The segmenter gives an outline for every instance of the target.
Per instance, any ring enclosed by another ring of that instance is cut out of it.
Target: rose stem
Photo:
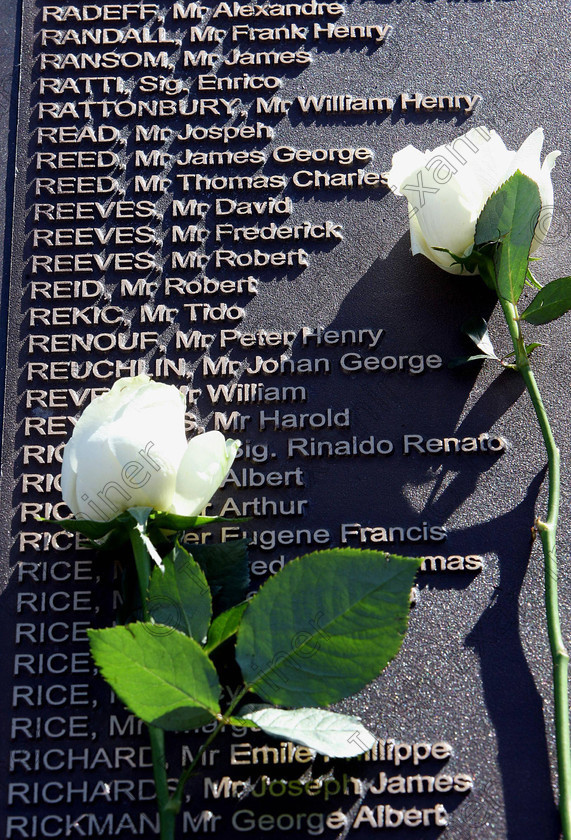
[[[174,834],[176,814],[169,806],[169,797],[166,770],[165,745],[164,731],[151,725],[147,725],[152,753],[153,769],[160,823],[160,840],[174,840]],[[131,528],[129,533],[134,555],[142,602],[144,621],[149,621],[149,615],[147,601],[147,594],[151,573],[151,561],[146,547],[137,528]]]
[[[181,807],[184,787],[196,768],[202,756],[208,747],[218,735],[224,726],[229,723],[229,718],[233,710],[238,704],[247,692],[247,688],[245,686],[232,701],[224,716],[218,716],[219,723],[199,749],[193,761],[184,771],[180,778],[175,791],[171,799],[171,806],[177,814]]]
[[[558,575],[556,549],[556,533],[560,499],[560,456],[524,344],[517,307],[509,301],[499,296],[500,301],[511,336],[515,352],[515,365],[522,375],[533,405],[541,430],[548,458],[548,471],[549,491],[547,520],[537,518],[535,524],[541,539],[545,563],[545,592],[547,623],[553,666],[555,720],[559,781],[559,808],[564,840],[571,840],[571,750],[569,726],[568,671],[569,656],[562,637],[558,604]]]

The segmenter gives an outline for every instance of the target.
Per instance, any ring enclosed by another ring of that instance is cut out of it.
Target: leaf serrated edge
[[[416,565],[417,572],[424,558],[392,554],[368,549],[359,549],[347,548],[345,549],[326,549],[298,557],[291,561],[277,574],[267,580],[250,602],[254,602],[258,594],[269,586],[273,587],[278,576],[296,564],[309,558],[326,554],[337,553],[356,555],[373,555],[376,559],[383,555],[388,565],[392,559]],[[245,683],[247,690],[253,690],[279,667],[286,661],[299,655],[299,651],[308,643],[307,639],[303,643],[294,648],[283,657],[276,663],[272,662],[272,668],[257,676],[253,682]],[[404,615],[404,626],[403,631],[398,631],[399,637],[404,638],[408,624],[409,612]],[[396,569],[392,577],[387,578],[383,583],[387,583],[404,571],[403,567]],[[327,626],[343,616],[347,610],[331,618]],[[240,631],[244,624],[244,618],[247,617],[249,605],[245,612],[238,631],[238,643]],[[395,657],[389,657],[387,664]],[[323,632],[323,626],[319,632]]]

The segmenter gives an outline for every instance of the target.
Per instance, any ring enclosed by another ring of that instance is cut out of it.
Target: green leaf
[[[476,223],[475,246],[481,246],[491,243],[497,243],[494,253],[494,261],[498,295],[503,298],[517,304],[527,277],[529,254],[536,224],[541,210],[541,200],[537,184],[518,170],[487,201]]]
[[[488,199],[477,221],[475,236],[475,246],[479,247],[485,244],[499,242],[516,228],[526,227],[530,232],[532,237],[541,207],[541,202],[537,185],[533,180],[518,170],[499,187]]]
[[[541,342],[533,342],[524,346],[524,349],[527,356],[530,357],[534,351],[538,348],[542,346],[547,346]],[[514,357],[516,354],[514,350],[504,356],[501,361]]]
[[[110,532],[106,537],[101,540],[91,542],[92,547],[99,551],[116,551],[122,547],[127,542],[129,542],[129,533],[127,528],[116,528]]]
[[[130,538],[135,550],[135,556],[138,569],[139,565],[138,555],[141,550],[144,553],[164,572],[163,561],[147,531],[147,525],[149,517],[153,510],[151,507],[134,507],[128,509],[126,513],[129,522]],[[145,570],[144,574],[146,579],[150,573]]]
[[[192,554],[204,572],[212,593],[215,615],[245,600],[248,592],[249,582],[249,569],[246,540],[234,540],[226,543],[207,545],[209,544],[192,545]]]
[[[128,509],[123,516],[127,515],[131,519],[138,525],[145,530],[150,515],[153,511],[152,507],[137,506]]]
[[[475,354],[469,356],[459,357],[452,359],[448,362],[448,368],[454,368],[462,366],[472,362],[485,360],[487,361],[492,360],[496,360],[496,356],[491,356],[487,354]]]
[[[207,642],[204,648],[206,653],[210,653],[224,642],[233,636],[237,631],[244,612],[249,602],[245,601],[220,614],[212,623],[208,632]]]
[[[157,527],[175,531],[180,531],[198,529],[206,525],[209,525],[218,522],[229,521],[223,517],[194,516],[190,517],[178,515],[166,512],[153,512],[149,518],[151,524]]]
[[[495,284],[492,276],[493,272],[493,264],[488,253],[489,248],[485,248],[483,252],[473,250],[466,256],[461,256],[456,254],[448,249],[434,246],[431,246],[433,250],[446,253],[453,259],[452,265],[461,265],[461,272],[465,270],[470,274],[478,272],[484,281],[490,288],[495,289]]]
[[[55,520],[41,519],[44,521],[59,525],[67,531],[80,533],[93,540],[101,539],[115,529],[120,529],[124,526],[132,527],[134,522],[146,528],[154,527],[176,531],[196,529],[219,522],[231,522],[244,521],[240,519],[229,519],[225,517],[219,517],[197,516],[187,517],[165,512],[158,512],[149,507],[134,507],[107,522],[71,519],[61,520]]]
[[[273,704],[297,707],[302,706],[328,705],[358,691],[377,676],[399,650],[407,626],[410,590],[422,559],[391,556],[385,553],[352,549],[333,549],[311,554],[292,561],[265,583],[248,605],[238,631],[236,657],[248,688]]]
[[[163,560],[164,574],[158,566],[153,570],[148,595],[149,614],[156,623],[173,627],[202,643],[207,634],[212,614],[212,605],[210,591],[205,577],[200,567],[186,550],[177,544]]]
[[[65,519],[67,520],[42,520],[51,524],[55,524],[67,531],[71,533],[79,533],[87,537],[91,540],[99,540],[103,538],[119,526],[118,520],[116,519],[106,522],[101,522],[86,520]]]
[[[306,746],[321,754],[333,757],[347,758],[359,755],[371,749],[376,743],[376,737],[368,731],[356,717],[315,708],[302,708],[291,710],[278,709],[273,707],[253,706],[240,709],[240,716],[252,721],[265,732],[273,736]]]
[[[130,625],[87,631],[93,658],[105,679],[127,707],[146,723],[167,730],[186,730],[202,726],[220,713],[219,698],[221,690],[214,666],[197,642],[169,627],[140,622]]]
[[[56,520],[37,517],[40,521],[55,525],[68,532],[81,534],[86,538],[85,542],[93,548],[100,551],[105,550],[115,550],[128,541],[130,527],[124,513],[120,516],[107,522],[74,519]]]
[[[462,324],[461,331],[470,338],[477,348],[481,350],[481,354],[476,354],[455,358],[449,361],[448,366],[450,368],[459,367],[475,361],[490,360],[499,361],[489,335],[487,322],[483,317],[475,316],[468,319]]]
[[[470,256],[464,257],[458,255],[446,248],[436,246],[432,246],[432,250],[445,253],[449,255],[453,260],[452,265],[460,265],[462,270],[467,269],[465,270],[471,271],[471,261]]]
[[[562,277],[551,282],[544,286],[520,317],[530,323],[536,325],[548,323],[560,317],[571,309],[571,277]]]
[[[530,357],[534,351],[538,348],[542,346],[546,346],[541,342],[532,342],[532,343],[525,345],[525,347],[524,348],[527,356]]]
[[[528,266],[526,278],[526,285],[537,290],[541,290],[543,288],[541,284],[536,279]]]
[[[229,722],[232,726],[241,727],[245,727],[255,729],[260,729],[253,721],[233,715],[225,718],[225,720]]]
[[[496,359],[497,358],[488,330],[488,325],[485,319],[479,316],[475,316],[468,319],[462,324],[461,331],[470,338],[481,352],[487,357]]]

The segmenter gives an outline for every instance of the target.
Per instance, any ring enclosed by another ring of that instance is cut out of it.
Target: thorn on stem
[[[538,537],[539,536],[537,526],[533,525],[530,530],[531,530],[531,543],[533,544]]]

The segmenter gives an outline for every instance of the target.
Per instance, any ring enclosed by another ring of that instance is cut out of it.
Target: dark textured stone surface
[[[422,575],[408,633],[399,657],[376,683],[342,706],[360,716],[379,737],[408,741],[449,741],[455,750],[446,767],[431,765],[429,772],[467,772],[474,776],[474,790],[468,796],[442,799],[451,815],[445,835],[434,830],[398,830],[403,840],[444,836],[449,840],[558,840],[550,657],[544,622],[541,550],[529,537],[535,513],[545,510],[544,456],[528,398],[515,374],[488,367],[414,375],[335,374],[311,385],[310,411],[351,406],[353,436],[389,438],[398,446],[403,433],[431,436],[499,434],[510,444],[500,458],[419,456],[308,462],[310,509],[302,527],[328,527],[338,545],[339,522],[389,526],[445,523],[448,541],[423,548],[424,553],[484,555],[486,567],[477,575]],[[375,152],[374,169],[388,170],[392,154],[409,143],[431,149],[478,124],[496,128],[510,148],[516,148],[537,125],[545,126],[546,148],[563,151],[554,172],[556,212],[536,273],[542,282],[570,273],[571,165],[569,100],[566,91],[570,26],[563,0],[519,2],[410,2],[348,3],[343,23],[386,22],[395,26],[389,43],[380,50],[338,48],[320,52],[310,67],[285,80],[279,96],[344,93],[397,96],[403,91],[443,94],[478,93],[483,97],[475,116],[463,121],[453,116],[408,117],[397,114],[380,119],[294,117],[277,122],[274,145],[371,147]],[[297,192],[293,220],[332,218],[344,225],[343,245],[312,255],[311,268],[295,277],[264,277],[258,296],[249,302],[243,329],[297,329],[306,324],[339,329],[375,326],[387,330],[381,349],[385,354],[438,353],[446,360],[467,352],[458,328],[469,314],[489,315],[492,334],[503,354],[510,349],[500,313],[480,282],[447,276],[420,257],[410,257],[405,202],[384,191],[345,195],[337,191],[303,195]],[[563,498],[560,536],[562,618],[567,639],[571,630],[571,571],[567,561],[570,546],[571,454],[568,431],[571,342],[570,318],[535,331],[549,347],[536,353],[535,366],[563,455]],[[16,238],[12,298],[3,504],[7,514],[11,503],[16,427],[17,348],[23,243]],[[219,837],[260,839],[266,832],[238,832],[229,827],[230,808],[250,808],[258,812],[355,810],[358,796],[346,796],[324,805],[321,798],[285,801],[201,802],[199,782],[192,790],[192,813],[206,806],[225,814]],[[14,142],[15,114],[8,109],[15,38],[13,6],[0,1],[0,130],[0,176],[4,184]],[[4,675],[10,679],[16,583],[4,593],[0,620],[9,643]],[[107,692],[99,687],[93,728],[106,744]],[[74,803],[67,810],[105,814],[114,806]],[[432,807],[438,797],[409,795],[402,801]],[[375,838],[378,830],[362,826],[342,836]],[[283,433],[267,437],[285,463]],[[17,230],[23,230],[24,190],[20,181]],[[377,765],[362,777],[376,779],[375,772],[399,773],[399,769]],[[368,797],[367,804],[401,802],[398,797]],[[234,777],[243,779],[260,768],[234,768]],[[26,168],[28,152],[21,133],[20,168]],[[10,173],[0,200],[11,200]],[[296,342],[293,358],[311,354]],[[40,741],[16,745],[28,749],[43,746]],[[303,831],[282,833],[284,837],[309,836]],[[7,745],[7,720],[2,723],[3,743]],[[120,738],[123,747],[137,739]],[[199,406],[206,420],[209,407]]]
[[[11,207],[13,192],[15,157],[15,144],[17,101],[17,76],[19,64],[19,38],[17,34],[20,14],[18,5],[7,0],[2,0],[0,8],[0,157],[0,229],[2,236],[2,247],[0,251],[0,270],[3,279],[0,300],[0,356],[4,358],[6,350],[6,327],[8,288],[7,268],[10,251],[11,219]],[[0,387],[3,391],[4,364],[0,372]]]

